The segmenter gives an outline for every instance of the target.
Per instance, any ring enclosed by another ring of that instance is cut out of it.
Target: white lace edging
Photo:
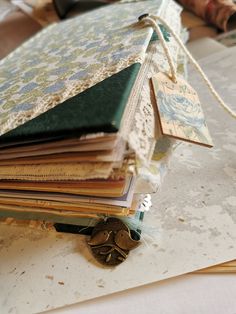
[[[135,152],[143,164],[147,164],[152,157],[156,141],[159,135],[160,135],[157,129],[157,114],[154,108],[156,106],[154,96],[150,87],[149,78],[159,71],[168,72],[169,69],[167,60],[162,47],[158,42],[154,41],[148,47],[145,60],[141,67],[133,88],[131,92],[122,122],[120,134],[129,144],[129,145]],[[170,2],[168,7],[162,17],[169,21],[172,27],[179,33],[181,28],[179,16],[181,10],[179,6],[172,2]],[[175,41],[171,38],[168,46],[173,56],[173,60],[177,66],[177,58],[179,54],[179,48]]]

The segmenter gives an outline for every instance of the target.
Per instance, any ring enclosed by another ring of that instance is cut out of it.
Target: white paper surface
[[[49,314],[90,314],[107,313],[118,314],[122,313],[137,314],[223,314],[236,314],[236,300],[235,296],[236,286],[236,277],[234,274],[230,275],[207,275],[187,275],[140,287],[103,297],[60,309],[47,312]]]

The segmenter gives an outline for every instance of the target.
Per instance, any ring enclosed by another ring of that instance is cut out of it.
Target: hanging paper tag
[[[179,77],[177,83],[173,83],[172,80],[164,73],[160,72],[152,78],[152,83],[156,100],[159,116],[162,134],[198,144],[212,147],[213,145],[211,137],[205,121],[204,115],[197,93],[185,80]]]

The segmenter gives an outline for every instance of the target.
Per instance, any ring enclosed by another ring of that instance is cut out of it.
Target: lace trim
[[[38,181],[54,181],[75,180],[96,179],[94,178],[103,179],[107,179],[112,171],[113,165],[112,163],[82,163],[60,164],[54,164],[32,165],[0,166],[0,180],[15,180]]]
[[[124,159],[122,164],[114,162],[86,162],[50,164],[46,164],[26,165],[22,164],[11,166],[6,165],[0,167],[0,180],[13,180],[38,181],[65,181],[97,179],[106,179],[117,180],[124,179],[127,173],[133,174],[135,170],[135,158],[134,154],[130,154],[127,158]]]
[[[121,136],[128,142],[130,147],[134,150],[140,160],[144,163],[150,161],[154,151],[156,141],[160,134],[157,129],[157,114],[154,108],[156,106],[150,85],[149,78],[159,71],[169,71],[168,62],[161,46],[157,42],[153,42],[148,46],[146,57],[129,98],[123,120],[121,126]],[[168,7],[163,16],[179,35],[181,27],[179,16],[181,9],[177,4],[171,2]],[[168,45],[173,57],[176,65],[179,52],[179,48],[172,37]],[[128,123],[133,120],[132,124]]]
[[[144,87],[147,83],[147,73],[150,66],[151,62],[153,62],[152,58],[153,54],[152,44],[148,50],[148,54],[146,62],[146,66],[140,76],[145,75],[145,81],[143,82],[144,78],[139,80],[139,86],[134,88],[134,94],[136,94],[132,100],[132,105],[126,106],[131,109],[128,114],[130,116],[134,116],[133,122],[130,126],[125,120],[126,129],[125,127],[124,133],[129,144],[131,148],[135,151],[139,158],[145,161],[150,158],[152,148],[153,148],[155,136],[155,120],[153,108],[151,103],[146,100],[150,98],[150,90]],[[138,97],[138,105],[135,109],[134,102],[136,97]],[[139,88],[141,83],[143,88]]]

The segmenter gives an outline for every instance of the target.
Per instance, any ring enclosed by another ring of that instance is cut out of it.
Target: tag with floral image
[[[174,83],[166,73],[160,72],[151,78],[154,91],[158,112],[162,134],[205,146],[212,147],[213,145],[205,119],[199,98],[195,90],[182,78],[178,76],[177,83]]]

